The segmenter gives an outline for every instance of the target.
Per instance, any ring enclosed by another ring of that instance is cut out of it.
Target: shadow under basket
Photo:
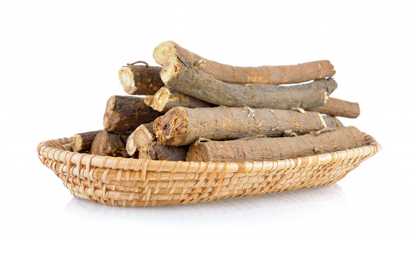
[[[291,159],[272,161],[242,162],[198,162],[164,161],[101,156],[83,153],[76,153],[65,149],[72,142],[71,138],[64,138],[40,143],[37,149],[41,162],[53,171],[59,177],[74,196],[113,206],[153,206],[185,204],[212,201],[222,199],[240,197],[323,186],[335,183],[366,159],[377,153],[380,146],[375,142],[370,145],[347,150]]]

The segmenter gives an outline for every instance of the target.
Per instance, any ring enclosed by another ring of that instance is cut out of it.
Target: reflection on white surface
[[[304,215],[305,213],[311,216],[316,213],[322,212],[324,208],[327,213],[332,209],[346,206],[346,200],[342,188],[336,184],[331,186],[312,189],[308,189],[291,192],[277,193],[267,195],[234,199],[230,199],[207,203],[196,204],[181,206],[151,207],[145,208],[125,208],[109,207],[92,202],[76,198],[72,198],[66,206],[65,211],[72,216],[77,217],[96,219],[104,218],[110,220],[144,220],[148,223],[152,222],[156,224],[179,222],[193,222],[195,221],[207,223],[235,220],[244,221],[246,220],[265,221],[278,217],[282,220],[288,217],[295,217]]]

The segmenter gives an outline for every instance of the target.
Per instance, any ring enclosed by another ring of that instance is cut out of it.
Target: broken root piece
[[[308,112],[302,113],[286,110],[260,109],[224,107],[200,108],[193,108],[175,107],[155,120],[153,126],[157,139],[161,144],[177,146],[190,144],[202,137],[215,140],[221,140],[257,136],[261,135],[268,136],[279,136],[283,135],[285,131],[290,130],[297,134],[303,134],[322,129],[326,127],[336,127],[340,125],[339,121],[332,117],[322,115],[318,113]]]
[[[118,73],[120,82],[125,92],[132,95],[152,95],[160,88],[164,85],[160,77],[160,72],[161,68],[156,66],[140,65],[135,65],[129,64],[126,66],[121,68]]]
[[[347,127],[345,128],[339,128],[330,132],[325,132],[318,135],[310,134],[294,137],[263,138],[243,139],[227,141],[215,141],[197,142],[189,147],[186,159],[188,161],[218,161],[222,162],[237,161],[271,161],[308,156],[316,154],[339,151],[358,147],[368,145],[374,142],[373,138],[354,127]]]

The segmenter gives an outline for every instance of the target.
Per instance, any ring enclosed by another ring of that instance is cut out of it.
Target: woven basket
[[[253,162],[184,162],[149,160],[99,156],[81,153],[76,153],[65,150],[71,142],[70,137],[39,143],[38,152],[41,162],[52,170],[63,182],[66,187],[77,197],[113,206],[151,206],[184,204],[211,201],[222,199],[309,188],[335,183],[366,159],[375,154],[380,149],[377,143],[353,149],[292,159],[273,161]]]

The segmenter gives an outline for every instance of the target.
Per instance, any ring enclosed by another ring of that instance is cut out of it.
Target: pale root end
[[[330,61],[328,60],[327,60],[323,63],[327,65],[327,69],[331,71],[330,72],[329,77],[331,77],[336,74],[336,71],[334,67]]]
[[[150,132],[146,125],[140,125],[140,126],[136,128],[136,130],[131,133],[128,138],[126,144],[126,148],[127,152],[130,156],[134,155],[137,151],[141,149],[142,147],[147,146],[152,143],[155,139],[155,137],[152,132]]]
[[[145,96],[144,101],[144,102],[147,106],[151,107],[153,100],[154,95],[147,95],[149,96]]]
[[[168,65],[169,64],[171,59],[174,57],[176,58],[176,45],[177,44],[172,41],[167,41],[160,44],[154,49],[153,56],[155,60],[159,65],[164,66]]]
[[[162,116],[156,119],[154,123],[154,131],[158,141],[164,145],[181,145],[183,139],[185,139],[188,131],[189,119],[185,108],[181,107],[175,107],[167,112]]]
[[[77,134],[73,136],[72,143],[72,147],[73,151],[77,152],[81,151],[82,147],[83,140],[81,136],[82,135]]]
[[[171,41],[161,43],[159,46],[157,46],[154,51],[153,56],[156,62],[162,66],[162,69],[160,73],[161,80],[166,84],[172,79],[180,72],[183,67],[182,63],[178,60],[177,51],[177,44]]]
[[[135,84],[135,80],[133,71],[128,67],[122,67],[119,71],[118,73],[120,82],[125,92],[129,94],[134,94],[136,90]]]
[[[164,84],[169,84],[170,81],[175,78],[180,73],[182,68],[183,68],[183,64],[179,62],[177,58],[175,58],[166,66],[165,66],[161,69],[160,76]]]
[[[135,131],[136,133],[134,139],[135,137],[135,143],[137,147],[142,147],[151,143],[155,140],[155,137],[153,133],[149,131],[149,129],[144,125],[140,125]]]
[[[134,141],[135,131],[129,135],[127,140],[126,143],[126,150],[129,155],[132,156],[136,153],[137,149],[138,149]]]
[[[147,105],[157,111],[162,112],[164,111],[165,107],[168,102],[171,95],[171,93],[168,88],[165,87],[161,87],[153,96],[146,97],[144,101],[146,105]]]

